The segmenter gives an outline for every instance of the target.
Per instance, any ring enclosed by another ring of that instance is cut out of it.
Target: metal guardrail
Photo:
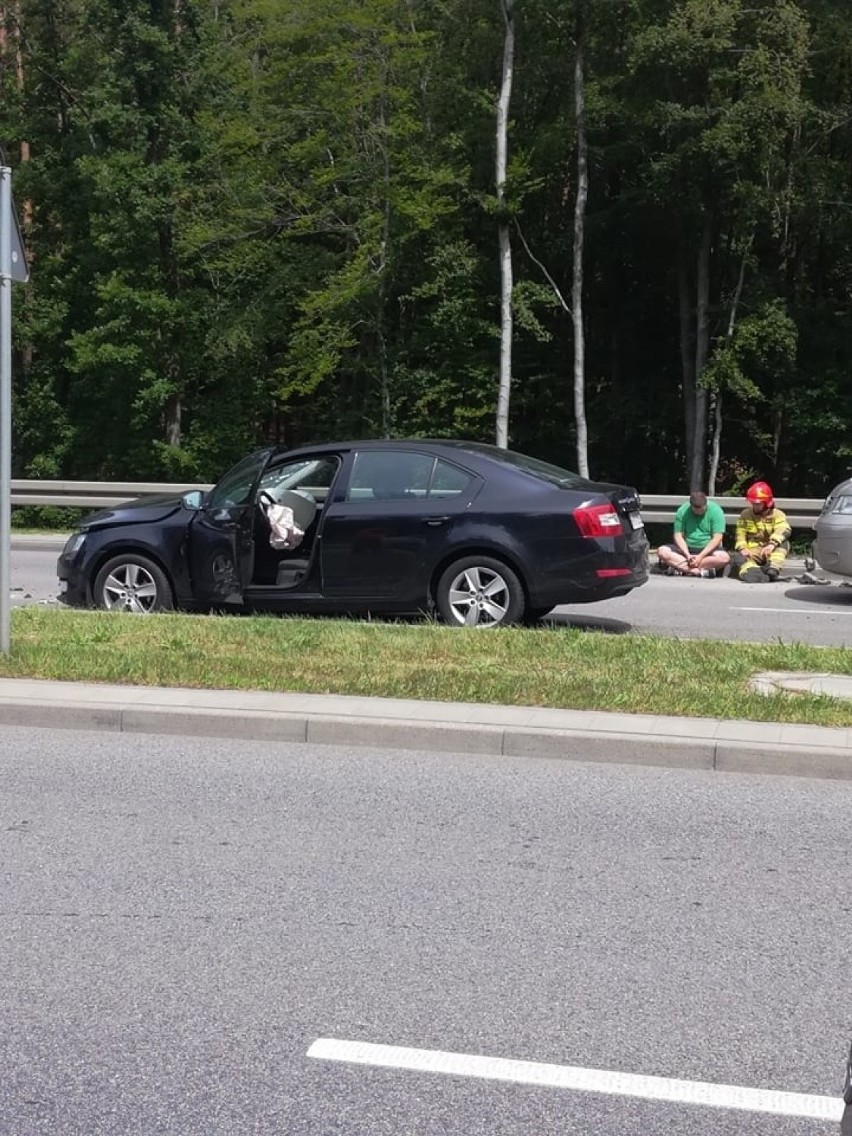
[[[813,529],[822,508],[824,499],[810,499],[777,497],[776,505],[785,513],[790,524],[795,529]],[[686,495],[665,495],[641,494],[643,519],[648,522],[672,523],[677,507],[685,501]],[[714,500],[722,507],[727,525],[735,524],[740,514],[749,504],[745,497],[715,497]]]
[[[152,495],[179,495],[195,489],[208,490],[211,484],[187,483],[157,483],[143,482],[111,483],[75,481],[11,480],[11,506],[54,506],[98,509],[121,503],[139,496]],[[778,498],[776,503],[786,514],[793,528],[811,529],[814,525],[823,505],[822,499]],[[664,495],[642,494],[642,515],[647,523],[672,523],[677,507],[685,500],[685,495]],[[717,497],[716,501],[722,506],[727,524],[734,524],[739,514],[748,505],[745,497]]]
[[[149,495],[179,495],[195,489],[209,490],[213,485],[194,483],[156,483],[144,482],[110,483],[78,481],[42,480],[11,480],[11,506],[53,506],[98,509],[122,503],[137,497]]]

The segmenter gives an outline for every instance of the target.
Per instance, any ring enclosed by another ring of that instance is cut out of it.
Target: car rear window
[[[588,480],[581,477],[578,473],[523,454],[482,443],[470,443],[465,445],[464,449],[481,454],[501,463],[512,466],[540,479],[564,488],[582,488],[589,484]]]
[[[831,496],[826,503],[824,510],[827,513],[848,515],[852,513],[852,489],[843,493],[839,493],[835,496]]]

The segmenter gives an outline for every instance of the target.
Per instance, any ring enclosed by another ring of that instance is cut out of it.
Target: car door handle
[[[447,523],[450,519],[450,515],[444,515],[440,516],[428,516],[423,518],[423,522],[427,525],[432,527],[436,527]]]

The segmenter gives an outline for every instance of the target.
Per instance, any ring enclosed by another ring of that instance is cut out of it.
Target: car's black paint
[[[237,607],[284,612],[365,612],[408,613],[434,609],[442,581],[454,577],[447,569],[472,557],[473,575],[464,578],[474,605],[479,586],[475,560],[504,566],[523,588],[523,612],[505,590],[490,616],[506,601],[506,618],[483,618],[486,623],[510,622],[561,603],[591,602],[626,593],[647,580],[647,541],[639,520],[639,501],[634,489],[585,481],[576,475],[477,443],[423,440],[397,441],[374,440],[257,452],[229,471],[198,507],[174,497],[145,498],[90,515],[59,557],[58,570],[68,604],[91,606],[105,602],[92,589],[100,571],[113,557],[132,552],[163,569],[175,605],[182,608]],[[269,548],[269,529],[258,500],[259,490],[274,484],[281,471],[280,485],[312,489],[321,501],[301,547],[284,553]],[[573,510],[587,506],[609,507],[620,519],[611,534],[582,535]],[[445,611],[450,599],[444,594],[437,606]],[[328,484],[310,485],[312,475]]]

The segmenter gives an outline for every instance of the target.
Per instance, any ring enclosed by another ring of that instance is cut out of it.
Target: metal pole
[[[10,649],[11,558],[10,553],[11,499],[11,303],[12,282],[11,275],[11,232],[12,218],[11,169],[4,164],[0,166],[0,653],[7,655]]]

